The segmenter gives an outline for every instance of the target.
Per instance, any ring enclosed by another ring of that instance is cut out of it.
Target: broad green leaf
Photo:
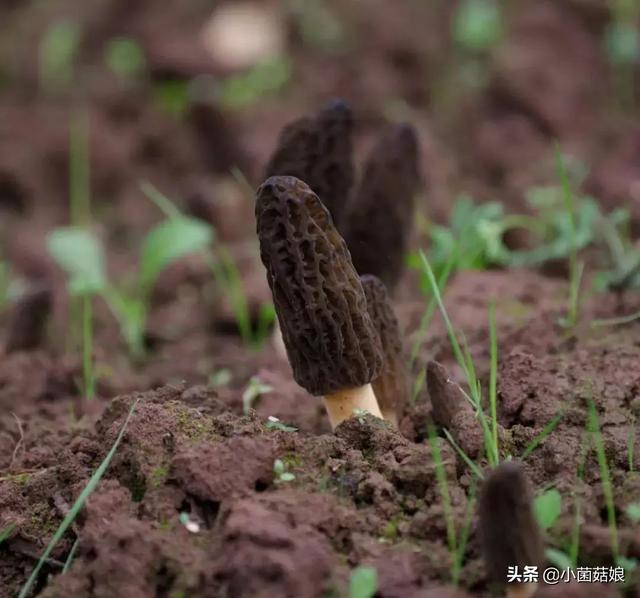
[[[162,222],[149,232],[144,241],[141,254],[141,264],[140,281],[144,293],[149,292],[162,270],[177,259],[204,249],[213,241],[214,235],[212,227],[201,221],[188,217],[180,216]]]
[[[80,295],[100,293],[106,288],[106,278],[104,252],[102,245],[96,236],[88,230],[72,227],[55,229],[47,236],[47,247],[50,254],[59,266],[67,273],[69,290],[71,294]]]
[[[562,500],[560,493],[555,489],[551,489],[537,496],[534,501],[534,512],[539,525],[544,530],[551,528],[557,520],[561,512]]]
[[[372,598],[377,591],[378,587],[377,570],[372,567],[361,566],[353,570],[350,579],[349,598]]]

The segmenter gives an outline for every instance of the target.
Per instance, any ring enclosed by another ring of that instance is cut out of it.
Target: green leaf
[[[47,236],[47,247],[50,254],[59,266],[67,273],[70,294],[81,295],[100,293],[106,288],[106,279],[104,252],[102,245],[96,236],[88,230],[72,227],[55,229]]]
[[[499,4],[494,0],[466,0],[461,3],[455,16],[453,26],[453,33],[455,41],[468,50],[475,51],[482,51],[490,49],[499,41],[502,35],[502,22]]]
[[[141,254],[141,266],[140,279],[143,293],[149,292],[161,271],[174,261],[189,254],[205,249],[212,241],[214,237],[213,229],[207,223],[188,217],[180,216],[162,222],[149,232],[144,241]]]
[[[561,512],[562,498],[559,492],[555,489],[551,489],[537,496],[534,501],[534,512],[539,525],[544,530],[550,529],[556,522]]]
[[[376,568],[361,566],[353,570],[351,574],[349,592],[349,598],[372,598],[375,594],[378,588],[378,581]]]
[[[626,513],[630,520],[634,523],[640,522],[640,502],[630,503],[626,508]]]
[[[545,551],[545,555],[548,561],[555,566],[560,569],[572,569],[573,565],[568,555],[561,551],[557,549],[553,548],[547,548]]]

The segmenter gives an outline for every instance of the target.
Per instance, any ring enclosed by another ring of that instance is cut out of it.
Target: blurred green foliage
[[[291,77],[292,67],[290,60],[283,56],[274,56],[261,62],[246,72],[228,77],[220,82],[219,93],[219,100],[222,105],[229,108],[243,108],[255,104],[264,98],[281,90],[287,85]]]
[[[481,52],[489,50],[499,42],[503,35],[503,21],[500,5],[494,0],[462,0],[454,16],[453,27],[453,35],[455,42],[467,51],[476,52]]]
[[[144,53],[139,44],[133,39],[125,37],[118,37],[109,41],[105,48],[104,56],[105,62],[109,69],[115,74],[123,78],[130,78],[139,75],[144,71],[146,64]]]
[[[47,29],[41,41],[39,51],[39,73],[41,84],[46,91],[51,92],[63,90],[71,86],[74,78],[74,63],[81,39],[81,30],[78,24],[72,20],[66,19],[54,23]]]

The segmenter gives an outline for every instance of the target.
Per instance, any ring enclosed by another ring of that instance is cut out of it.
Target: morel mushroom
[[[473,459],[479,457],[484,449],[484,436],[473,408],[465,396],[461,387],[453,380],[449,376],[446,369],[436,361],[429,361],[427,365],[426,378],[428,395],[431,403],[433,420],[437,425],[450,431],[456,441],[467,455]]]
[[[352,264],[345,242],[334,227],[328,211],[316,195],[305,183],[294,177],[278,177],[269,178],[258,190],[256,206],[257,229],[262,262],[265,266],[284,343],[296,382],[313,395],[322,395],[333,427],[351,416],[355,409],[365,410],[378,417],[381,413],[370,383],[379,374],[382,363],[382,351],[378,335],[367,311],[367,304],[361,282]]]
[[[343,100],[335,100],[326,106],[314,117],[307,117],[294,121],[284,128],[278,141],[278,145],[266,168],[265,178],[276,175],[294,176],[306,182],[309,186],[320,198],[331,214],[334,224],[339,227],[354,180],[354,171],[352,155],[352,139],[353,119],[350,107]]]
[[[541,534],[534,515],[532,491],[521,463],[511,461],[500,464],[486,479],[481,490],[479,502],[479,529],[485,563],[492,579],[496,582],[507,587],[507,595],[513,598],[532,596],[536,590],[536,583],[507,583],[509,567],[517,567],[521,574],[525,566],[538,567],[543,563],[544,550]]]
[[[344,236],[350,251],[354,265],[359,274],[372,274],[380,278],[389,290],[393,291],[403,271],[403,265],[411,234],[416,193],[419,185],[418,163],[418,141],[414,129],[408,125],[397,125],[383,135],[373,149],[365,165],[361,184],[348,205],[344,223]]]
[[[372,275],[367,275],[360,277],[367,302],[367,309],[380,338],[384,358],[381,372],[372,382],[373,389],[380,406],[384,419],[397,426],[399,413],[408,400],[409,389],[403,351],[403,342],[399,324],[390,302],[386,287],[378,278]]]
[[[45,333],[47,322],[51,312],[52,304],[52,294],[49,286],[41,285],[29,290],[18,300],[14,307],[9,326],[5,348],[7,352],[32,350],[40,346]]]

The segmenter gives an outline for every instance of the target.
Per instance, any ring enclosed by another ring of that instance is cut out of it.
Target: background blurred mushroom
[[[373,274],[381,280],[392,293],[402,273],[411,233],[415,203],[414,198],[418,190],[420,178],[418,172],[418,143],[416,134],[411,125],[395,125],[384,133],[373,148],[365,164],[360,186],[348,205],[344,218],[343,232],[358,274]]]
[[[380,406],[384,419],[391,422],[396,427],[403,408],[407,404],[409,396],[409,384],[405,365],[402,335],[398,321],[390,302],[386,287],[378,278],[372,275],[361,276],[361,280],[367,303],[367,309],[380,338],[384,359],[380,374],[373,380],[372,385]]]

